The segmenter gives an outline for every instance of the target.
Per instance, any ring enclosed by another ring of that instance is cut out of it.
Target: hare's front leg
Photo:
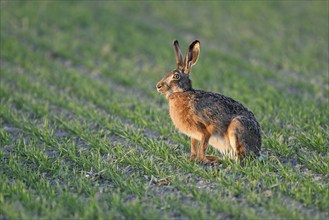
[[[198,141],[197,139],[191,138],[191,150],[190,157],[190,161],[193,161],[195,159],[197,151],[197,147]]]
[[[209,163],[210,161],[209,162],[206,156],[205,158],[205,152],[207,148],[210,136],[210,134],[206,133],[207,134],[203,134],[201,139],[200,144],[198,151],[198,158],[200,162]]]
[[[205,154],[208,144],[210,138],[210,134],[206,133],[207,134],[204,134],[201,140],[198,152],[198,157],[199,161],[204,163],[205,164],[216,164],[221,160],[218,157],[210,155],[205,155]]]

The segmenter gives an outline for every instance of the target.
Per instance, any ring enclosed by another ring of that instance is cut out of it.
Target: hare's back
[[[212,113],[213,114],[217,113],[224,116],[236,117],[237,116],[248,116],[252,113],[245,107],[240,103],[231,98],[218,93],[208,92],[198,90],[194,90],[191,95],[193,96],[192,100],[195,102],[193,103],[195,107],[197,112],[203,112],[203,111]]]
[[[220,125],[225,130],[226,128],[232,120],[234,118],[239,116],[243,116],[249,119],[249,120],[256,121],[256,120],[252,112],[250,111],[240,103],[231,98],[225,96],[221,94],[211,92],[207,92],[198,90],[192,90],[191,93],[193,105],[197,114],[208,124],[216,124]]]

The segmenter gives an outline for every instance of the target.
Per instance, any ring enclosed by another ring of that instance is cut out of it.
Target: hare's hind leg
[[[240,159],[244,157],[246,153],[246,147],[244,143],[241,139],[241,135],[244,131],[244,128],[238,118],[234,118],[231,122],[227,130],[227,136],[228,136],[231,149],[231,152],[229,152],[229,157],[236,160]]]
[[[195,159],[197,152],[197,148],[198,140],[193,138],[191,138],[191,150],[190,157],[190,161],[193,161]]]

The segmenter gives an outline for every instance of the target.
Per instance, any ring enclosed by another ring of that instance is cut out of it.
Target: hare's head
[[[200,50],[200,42],[197,40],[193,41],[186,52],[184,60],[177,40],[173,40],[173,45],[175,52],[176,58],[177,68],[167,74],[162,80],[157,83],[156,87],[159,92],[166,95],[167,98],[171,93],[179,92],[183,92],[192,89],[191,79],[189,79],[189,75],[191,68],[197,61],[199,56]]]

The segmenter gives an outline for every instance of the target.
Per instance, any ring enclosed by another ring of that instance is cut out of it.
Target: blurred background
[[[0,5],[3,9],[1,19],[2,44],[6,47],[2,51],[2,57],[10,58],[5,49],[11,46],[31,48],[35,51],[42,52],[50,58],[57,58],[81,64],[93,70],[93,74],[101,74],[112,78],[122,83],[133,84],[138,87],[151,86],[166,72],[175,67],[175,61],[171,45],[173,39],[179,39],[183,51],[192,40],[197,39],[201,40],[201,56],[192,78],[196,87],[212,90],[223,90],[228,93],[236,85],[234,81],[238,79],[246,84],[252,90],[261,90],[263,86],[273,86],[290,94],[307,96],[318,99],[323,99],[327,81],[328,59],[328,2],[324,1],[307,2],[281,1],[266,2],[254,1],[243,2],[239,1],[205,1],[154,2],[142,1],[133,2],[101,1],[81,2],[33,1],[15,3],[3,0]],[[20,56],[24,52],[17,50],[12,56]]]

